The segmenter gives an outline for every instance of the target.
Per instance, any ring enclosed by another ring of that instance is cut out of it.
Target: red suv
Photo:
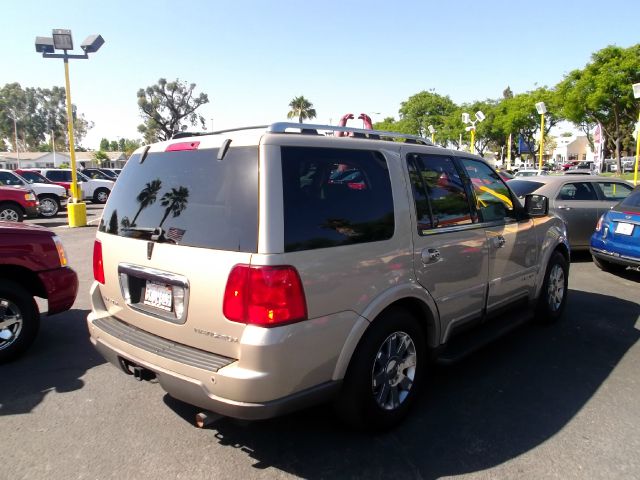
[[[14,187],[8,187],[0,186],[0,221],[5,221],[22,222],[24,217],[37,217],[38,214],[39,202],[33,192],[24,188]]]
[[[34,296],[47,299],[48,303],[47,315],[51,315],[70,309],[75,300],[78,288],[77,274],[67,264],[67,258],[60,239],[51,231],[45,228],[32,225],[0,222],[0,364],[13,359],[29,347],[34,340],[39,329],[40,315]]]

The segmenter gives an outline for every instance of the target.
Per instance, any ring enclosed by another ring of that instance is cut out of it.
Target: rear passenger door
[[[442,327],[446,338],[452,326],[470,321],[480,317],[484,309],[488,269],[487,242],[484,229],[479,223],[455,161],[450,156],[408,152],[406,158],[415,209],[415,222],[413,226],[413,260],[417,280],[433,297],[439,310]]]
[[[565,221],[567,228],[567,233],[569,242],[572,248],[584,248],[588,246],[591,235],[593,232],[598,219],[598,214],[600,203],[594,187],[590,181],[573,181],[562,184],[557,196],[554,200],[554,205],[555,213]]]

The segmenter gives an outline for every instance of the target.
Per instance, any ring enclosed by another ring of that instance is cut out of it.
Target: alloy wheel
[[[412,387],[415,376],[417,359],[416,352],[416,347],[411,337],[406,332],[395,332],[388,336],[379,349],[375,357],[372,372],[372,389],[375,400],[379,407],[386,410],[395,410],[405,401]]]

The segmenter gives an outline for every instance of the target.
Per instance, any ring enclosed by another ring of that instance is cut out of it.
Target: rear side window
[[[604,200],[611,201],[618,201],[623,199],[627,197],[632,191],[632,187],[618,182],[598,182],[597,184],[602,194]]]
[[[52,170],[46,172],[45,176],[50,180],[57,182],[64,182],[71,181],[71,172],[60,170]]]
[[[392,192],[388,169],[385,159],[380,152],[360,150],[302,147],[281,147],[282,165],[284,214],[284,252],[298,251],[385,240],[394,236],[394,218]]]
[[[130,158],[126,169],[120,176],[111,193],[99,226],[100,231],[110,234],[182,245],[232,251],[257,252],[258,210],[258,147],[231,147],[221,162],[216,159],[218,149],[150,153],[141,164],[139,154]]]

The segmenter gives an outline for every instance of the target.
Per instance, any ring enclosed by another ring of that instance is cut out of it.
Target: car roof
[[[517,178],[511,180],[528,181],[534,181],[547,184],[562,183],[568,181],[599,181],[610,182],[615,181],[629,184],[626,180],[618,178],[592,175],[576,175],[567,174],[563,175],[558,175],[538,176],[534,179],[530,177],[526,180]]]

